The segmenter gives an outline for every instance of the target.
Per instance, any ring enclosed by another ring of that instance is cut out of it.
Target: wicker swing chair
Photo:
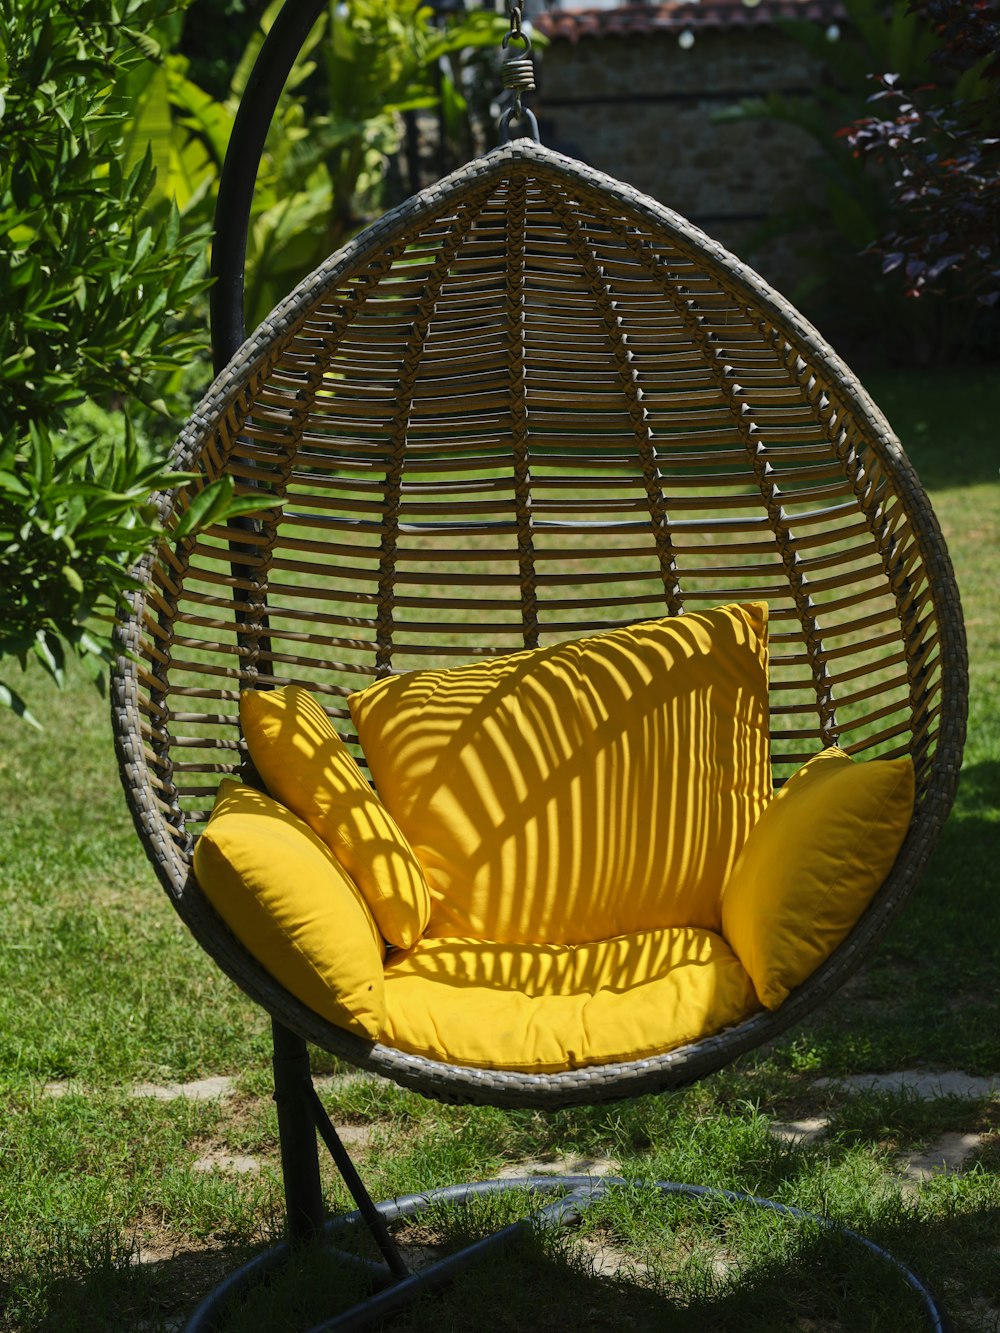
[[[315,1130],[326,1140],[385,1256],[390,1286],[364,1308],[323,1327],[361,1327],[455,1268],[409,1278],[384,1224],[417,1201],[372,1205],[309,1083],[306,1041],[436,1099],[544,1108],[622,1098],[690,1083],[776,1036],[821,1004],[868,956],[909,895],[933,848],[954,797],[964,733],[966,666],[959,598],[937,522],[904,453],[879,410],[819,335],[753,272],[673,212],[527,137],[513,139],[387,214],[314,272],[243,343],[242,268],[250,194],[265,131],[294,54],[322,6],[315,1],[283,9],[268,38],[244,99],[220,194],[213,315],[218,377],[178,440],[175,466],[200,478],[160,498],[167,539],[144,561],[120,631],[112,710],[123,781],[140,837],[175,908],[212,958],[274,1019],[276,1088],[291,1239],[313,1235],[322,1224]],[[200,891],[190,865],[220,777],[248,772],[239,723],[239,691],[307,684],[345,737],[353,739],[345,696],[385,673],[503,653],[743,597],[767,600],[771,619],[770,737],[777,779],[833,743],[855,755],[912,756],[917,794],[912,822],[890,875],[844,943],[779,1007],[654,1057],[534,1074],[431,1060],[363,1039],[320,1017],[282,987],[235,938]],[[227,474],[274,503],[256,520],[240,520],[173,543],[169,529],[206,482]],[[221,1286],[189,1325],[208,1328],[230,1295],[282,1257],[271,1252]],[[542,1212],[566,1216],[595,1187],[569,1180],[572,1195]],[[943,1327],[931,1296],[904,1270],[923,1295],[932,1327]]]

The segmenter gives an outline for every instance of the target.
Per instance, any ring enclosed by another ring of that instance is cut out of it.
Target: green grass
[[[230,1266],[283,1227],[267,1022],[218,972],[169,910],[134,836],[116,777],[106,707],[81,678],[60,695],[33,679],[29,691],[47,726],[42,737],[5,716],[0,734],[0,1330],[168,1330]],[[814,1085],[821,1076],[927,1066],[1000,1074],[1000,836],[1000,610],[995,593],[1000,502],[989,374],[950,372],[930,377],[883,375],[870,382],[931,491],[960,578],[973,661],[970,730],[960,798],[930,871],[868,969],[834,1002],[782,1041],[685,1092],[559,1114],[442,1107],[382,1082],[324,1083],[323,1096],[338,1124],[370,1131],[360,1154],[375,1197],[493,1174],[528,1158],[611,1157],[629,1180],[673,1178],[757,1193],[837,1218],[893,1250],[941,1293],[960,1333],[1000,1329],[1000,1102],[974,1099],[923,1101],[905,1094],[840,1094]],[[400,1330],[648,1329],[904,1331],[922,1326],[911,1295],[886,1269],[808,1228],[734,1206],[658,1199],[636,1185],[571,1232],[544,1233],[398,1320]],[[316,1265],[234,1320],[233,1329],[305,1328],[348,1290]],[[452,1244],[531,1208],[516,1197],[494,1200],[458,1215],[434,1213],[403,1233],[409,1244]],[[947,1131],[981,1135],[980,1147],[963,1171],[919,1183],[902,1180],[898,1154],[925,1150]],[[236,1093],[223,1102],[161,1101],[129,1095],[135,1083],[181,1081],[212,1074],[234,1076]],[[829,1118],[827,1134],[808,1144],[779,1141],[768,1125],[810,1116]],[[193,1169],[210,1155],[251,1155],[262,1169],[248,1174]],[[603,1250],[623,1265],[616,1276],[595,1277],[592,1258]],[[326,1172],[330,1202],[347,1207],[344,1189]],[[320,1054],[319,1071],[335,1072],[335,1061]]]

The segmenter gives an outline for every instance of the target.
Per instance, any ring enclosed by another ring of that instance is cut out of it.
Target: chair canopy
[[[112,705],[124,783],[141,837],[176,908],[220,966],[285,1025],[326,1049],[432,1096],[513,1105],[551,1105],[619,1097],[688,1082],[777,1034],[826,997],[868,954],[913,888],[954,798],[964,731],[966,668],[959,599],[939,528],[907,458],[879,410],[814,329],[758,276],[683,219],[637,192],[524,138],[489,153],[383,217],[303,282],[246,342],[212,386],[178,441],[175,466],[200,478],[161,499],[166,532],[207,482],[225,474],[262,494],[262,515],[161,545],[138,569],[139,587],[121,624]],[[891,876],[845,943],[780,1009],[654,1059],[541,1075],[469,1069],[370,1045],[320,1019],[280,987],[239,945],[202,896],[190,872],[191,851],[221,778],[246,764],[238,719],[239,690],[301,683],[318,693],[345,739],[354,741],[345,697],[382,674],[515,651],[643,619],[754,598],[771,606],[771,750],[776,781],[829,743],[861,756],[913,756],[918,783],[914,820]]]

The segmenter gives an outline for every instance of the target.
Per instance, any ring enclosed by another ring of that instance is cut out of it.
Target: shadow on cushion
[[[427,935],[503,941],[583,943],[671,925],[721,929],[720,894],[737,854],[771,795],[767,710],[767,606],[750,603],[637,624],[597,635],[446,670],[415,671],[381,680],[347,701],[380,796],[424,867],[434,903]]]
[[[471,1067],[544,1073],[653,1056],[700,1038],[742,1020],[760,1007],[749,977],[728,945],[716,933],[692,928],[667,928],[581,945],[491,943],[468,939],[424,938],[409,952],[390,955],[385,970],[386,1022],[382,1041],[406,1052]]]

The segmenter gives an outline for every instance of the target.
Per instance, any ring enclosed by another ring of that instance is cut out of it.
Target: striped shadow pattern
[[[137,570],[138,587],[119,626],[112,713],[124,784],[140,835],[176,908],[219,965],[284,1024],[318,1045],[432,1096],[507,1105],[556,1105],[614,1098],[689,1082],[775,1035],[827,998],[870,952],[906,899],[933,847],[954,797],[964,735],[968,675],[958,592],[938,525],[918,480],[883,415],[818,333],[755,273],[674,212],[583,165],[523,138],[491,152],[384,216],[304,281],[249,338],[197,408],[175,448],[175,465],[199,480],[158,498],[167,537]],[[655,1059],[546,1075],[505,1074],[430,1062],[361,1041],[321,1021],[278,986],[242,949],[207,905],[190,874],[191,851],[222,776],[247,772],[238,716],[239,690],[300,682],[318,694],[345,740],[355,745],[345,697],[385,673],[468,661],[723,602],[762,599],[771,606],[771,749],[776,781],[831,742],[859,756],[913,756],[919,793],[913,823],[892,875],[847,941],[780,1009]],[[204,485],[225,474],[262,495],[261,516],[172,541],[169,530]]]

